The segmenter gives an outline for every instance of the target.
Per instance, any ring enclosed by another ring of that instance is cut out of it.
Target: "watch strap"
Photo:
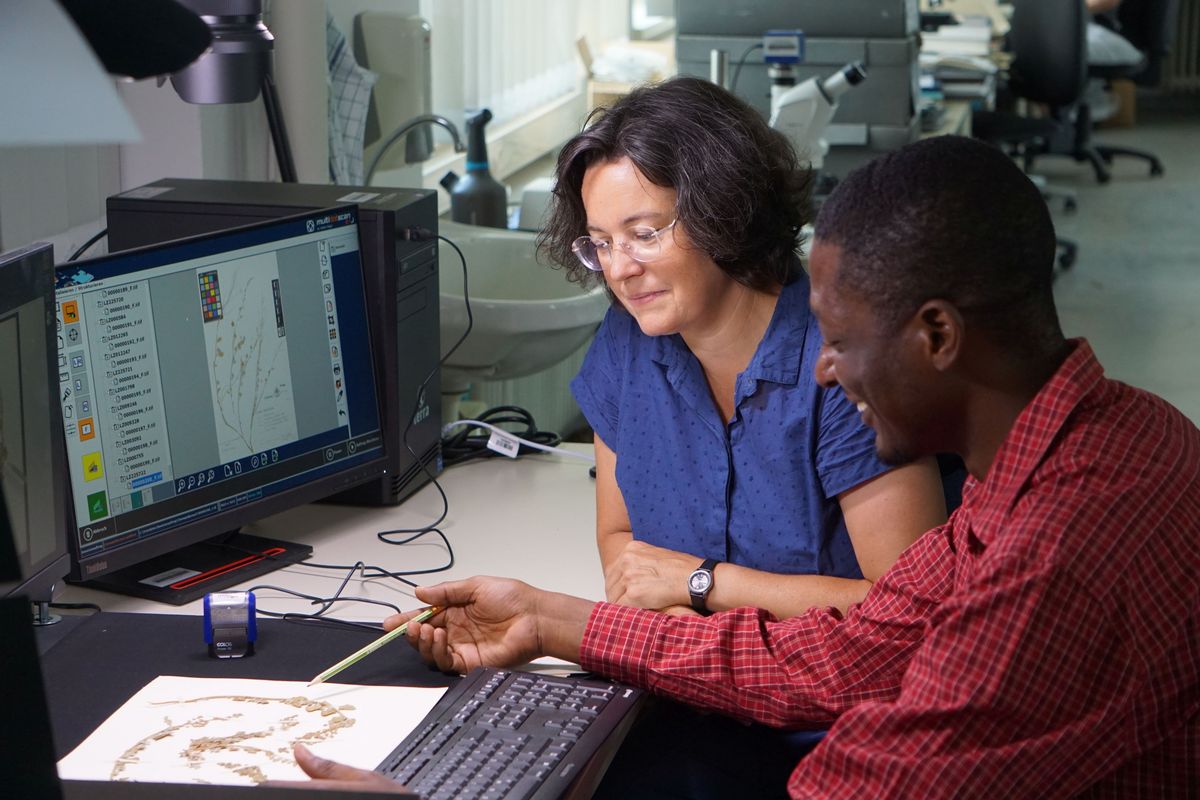
[[[691,590],[690,579],[688,588],[691,601],[692,608],[700,614],[707,615],[711,613],[707,606],[707,596],[711,591],[715,581],[715,567],[721,562],[717,559],[713,558],[707,558],[702,563],[695,571],[704,571],[709,573],[710,579],[707,589],[702,593],[696,593]]]

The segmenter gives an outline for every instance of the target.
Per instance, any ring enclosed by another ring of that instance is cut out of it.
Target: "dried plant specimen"
[[[299,696],[277,698],[240,695],[213,695],[178,701],[165,701],[152,704],[167,711],[177,709],[186,715],[190,710],[206,706],[221,707],[238,704],[261,707],[256,714],[239,712],[217,715],[200,712],[179,721],[170,716],[163,716],[163,727],[135,742],[114,763],[109,780],[132,780],[131,773],[146,760],[148,748],[164,745],[168,739],[182,760],[194,769],[210,771],[213,766],[258,783],[268,780],[264,767],[273,764],[291,764],[292,746],[297,743],[310,745],[327,740],[356,722],[348,713],[354,711],[353,705],[335,706],[327,701]],[[211,727],[221,728],[219,735],[198,735]],[[297,709],[296,713],[279,715],[279,706]],[[244,729],[233,731],[230,727],[248,722]]]

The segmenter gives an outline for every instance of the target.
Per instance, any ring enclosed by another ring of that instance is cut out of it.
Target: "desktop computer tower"
[[[311,210],[350,203],[358,203],[367,309],[379,389],[388,473],[379,480],[356,486],[328,499],[332,502],[370,506],[398,504],[440,471],[439,291],[436,194],[429,190],[166,178],[107,198],[109,251],[132,248]],[[431,375],[422,393],[420,384]]]

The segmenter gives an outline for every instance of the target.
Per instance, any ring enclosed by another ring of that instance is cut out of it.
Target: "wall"
[[[10,250],[35,241],[51,241],[55,246],[55,257],[61,260],[100,229],[104,198],[119,187],[120,171],[117,147],[72,146],[68,147],[0,147],[0,251]]]

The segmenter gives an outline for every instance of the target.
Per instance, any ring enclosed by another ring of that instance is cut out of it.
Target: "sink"
[[[603,285],[587,290],[567,280],[565,272],[536,261],[536,233],[481,227],[439,219],[439,233],[457,244],[467,259],[470,301],[474,320],[473,331],[442,369],[443,392],[464,392],[472,381],[518,378],[541,371],[567,358],[592,336],[610,304]],[[441,347],[443,356],[465,330],[467,319],[463,299],[462,265],[454,250],[443,242],[439,244]]]

